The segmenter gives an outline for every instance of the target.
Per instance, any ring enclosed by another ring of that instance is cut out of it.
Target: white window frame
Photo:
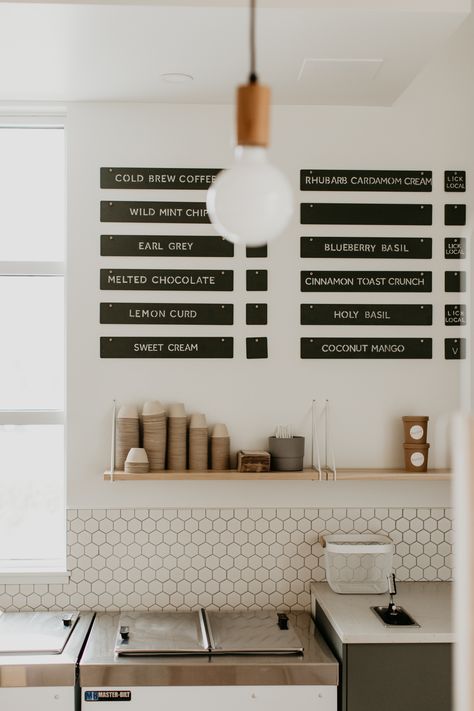
[[[36,107],[31,112],[19,113],[0,107],[0,130],[7,129],[25,129],[46,128],[66,130],[66,117],[65,112],[48,108],[40,109]],[[69,582],[69,575],[66,565],[67,550],[65,550],[64,563],[64,569],[46,569],[42,568],[35,570],[22,565],[17,567],[12,563],[11,570],[6,568],[0,571],[0,584],[18,584],[22,583],[47,584],[60,584]],[[66,261],[43,262],[39,261],[0,261],[0,276],[38,277],[45,276],[56,276],[66,278]],[[65,425],[65,410],[46,409],[42,410],[30,410],[22,409],[8,410],[0,409],[0,425],[53,425],[60,424]],[[67,527],[66,501],[64,501],[63,519],[65,542],[66,546]],[[64,327],[64,355],[66,367],[66,321]],[[64,483],[66,491],[66,451],[64,457]],[[66,442],[66,431],[64,427],[64,442]],[[66,222],[63,230],[66,237]],[[66,176],[66,166],[64,170]]]

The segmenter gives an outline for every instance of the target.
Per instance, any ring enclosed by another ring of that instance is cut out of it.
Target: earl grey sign
[[[300,190],[347,191],[424,192],[432,192],[432,171],[348,170],[319,170],[300,170]]]
[[[340,291],[355,292],[359,291],[370,292],[432,292],[432,272],[358,271],[301,271],[301,292],[336,292]]]
[[[207,189],[215,180],[221,169],[179,168],[122,168],[102,167],[100,173],[100,188],[127,189],[173,189],[186,190]]]
[[[402,238],[380,237],[308,237],[301,237],[301,258],[381,258],[432,259],[432,238]]]
[[[155,337],[145,338],[121,337],[101,337],[100,342],[100,352],[101,358],[233,358],[233,337],[201,337],[173,338],[169,337],[159,338]]]
[[[101,235],[101,256],[123,256],[166,257],[234,257],[234,245],[218,235],[176,236],[116,235]]]
[[[100,269],[100,288],[104,290],[167,290],[226,291],[233,291],[233,271],[229,270],[172,270],[138,269]]]
[[[164,223],[184,223],[201,224],[210,222],[205,202],[162,202],[134,201],[101,201],[100,205],[101,213],[100,218],[102,222]]]
[[[432,204],[399,204],[391,203],[387,204],[375,203],[301,203],[300,210],[300,218],[301,224],[335,224],[364,225],[417,225],[424,226],[432,224]]]
[[[432,339],[428,338],[420,339],[412,338],[301,338],[301,358],[306,359],[432,359]]]
[[[100,303],[100,323],[105,324],[174,324],[179,325],[202,324],[233,325],[233,304],[185,303],[145,303],[141,302],[131,303]]]
[[[301,304],[301,325],[376,325],[391,326],[402,325],[432,325],[432,306],[428,304],[415,305],[405,304],[401,305],[395,304]]]

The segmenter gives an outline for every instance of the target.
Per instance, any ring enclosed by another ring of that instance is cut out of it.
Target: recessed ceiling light
[[[183,73],[165,73],[160,75],[164,82],[171,83],[184,83],[193,81],[194,77],[191,75]]]

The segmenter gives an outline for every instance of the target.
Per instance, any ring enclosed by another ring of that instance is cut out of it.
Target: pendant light
[[[230,168],[221,172],[207,194],[207,208],[211,221],[218,232],[231,242],[255,246],[265,244],[280,235],[289,223],[293,210],[292,194],[288,179],[282,172],[268,161],[267,150],[269,137],[270,88],[258,83],[255,64],[255,0],[250,1],[250,72],[248,84],[237,88],[237,145],[235,149],[234,162]]]

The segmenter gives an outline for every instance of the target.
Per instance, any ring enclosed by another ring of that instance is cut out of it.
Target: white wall
[[[186,506],[409,505],[441,506],[449,504],[449,485],[421,483],[197,482],[103,483],[102,473],[109,463],[111,402],[114,397],[119,403],[159,399],[165,403],[183,401],[189,411],[205,411],[210,422],[227,422],[231,433],[233,449],[263,447],[275,424],[290,422],[309,438],[311,398],[329,398],[332,405],[338,466],[402,466],[402,432],[399,418],[404,414],[430,414],[430,465],[443,467],[448,461],[445,432],[447,416],[460,406],[460,363],[444,360],[444,338],[455,334],[444,326],[444,303],[457,303],[463,295],[443,294],[444,269],[464,268],[466,264],[443,261],[444,236],[467,234],[467,229],[443,227],[443,202],[468,201],[443,192],[444,169],[466,169],[471,180],[473,99],[470,72],[469,25],[464,25],[444,55],[431,64],[393,108],[276,107],[273,112],[273,157],[291,179],[297,203],[312,199],[350,201],[433,202],[433,228],[324,227],[320,230],[299,226],[299,209],[285,237],[270,247],[268,260],[246,260],[243,248],[237,247],[234,259],[100,258],[99,235],[112,229],[99,221],[99,199],[205,200],[203,191],[128,192],[99,190],[100,166],[221,167],[229,163],[232,131],[232,109],[220,106],[81,104],[68,107],[69,180],[69,271],[68,474],[70,507]],[[432,295],[388,294],[326,294],[321,299],[341,302],[434,303],[433,327],[354,327],[300,327],[299,303],[313,301],[313,295],[299,292],[299,271],[316,265],[315,261],[299,259],[299,236],[304,234],[423,236],[433,237],[432,261],[324,260],[323,269],[428,269],[434,271]],[[161,301],[220,301],[234,302],[234,327],[99,326],[100,300]],[[236,350],[232,360],[99,360],[99,337],[103,335],[233,335]],[[235,270],[235,291],[230,294],[159,292],[99,292],[99,268],[141,267],[170,268],[230,268]],[[299,360],[299,338],[306,335],[426,336],[434,338],[432,361],[389,361]],[[328,168],[433,170],[434,186],[432,194],[298,193],[300,168]],[[114,225],[114,232],[145,234],[210,234],[210,225]],[[269,304],[269,326],[245,327],[245,302],[255,298]],[[269,269],[269,292],[245,293],[245,268]],[[268,336],[269,360],[245,360],[245,336]]]

